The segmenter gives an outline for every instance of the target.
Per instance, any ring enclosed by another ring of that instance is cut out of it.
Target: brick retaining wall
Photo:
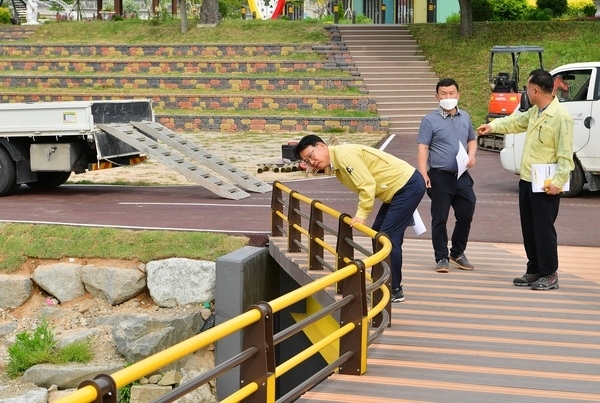
[[[205,110],[258,110],[265,109],[260,113],[265,113],[269,110],[343,110],[370,111],[376,114],[376,104],[373,99],[366,97],[295,95],[274,95],[270,96],[256,95],[244,95],[240,94],[232,95],[223,94],[207,95],[182,94],[174,95],[156,95],[131,93],[127,94],[111,94],[107,93],[85,94],[38,94],[3,92],[0,96],[1,102],[44,102],[93,100],[152,99],[154,106],[160,108],[186,110],[192,113]]]
[[[312,46],[308,44],[202,44],[188,45],[184,44],[170,45],[150,44],[138,45],[99,45],[77,44],[41,45],[33,44],[0,44],[0,55],[6,56],[31,57],[70,57],[74,56],[123,57],[202,57],[247,57],[286,56],[296,53],[313,53]]]
[[[158,74],[172,73],[187,74],[197,73],[208,74],[255,73],[290,72],[298,71],[309,72],[316,72],[321,69],[330,69],[334,66],[321,61],[275,61],[257,60],[253,61],[247,60],[182,60],[178,61],[142,60],[113,60],[79,59],[43,60],[35,59],[0,59],[0,71],[13,71],[20,70],[28,72],[70,72],[93,73],[112,73],[141,74],[145,73]]]
[[[267,116],[263,118],[242,116],[177,116],[156,114],[156,121],[173,130],[183,132],[211,131],[224,132],[254,131],[267,132],[279,132],[283,131],[296,132],[324,132],[336,130],[354,132],[388,132],[388,121],[377,116],[361,118],[338,118],[316,117],[293,117]]]
[[[358,88],[364,91],[364,82],[359,78],[266,78],[207,76],[118,76],[83,75],[79,76],[33,75],[9,76],[0,76],[0,86],[6,88],[79,88],[83,89],[96,88],[151,89],[209,90],[258,91],[315,91],[331,89],[344,90],[348,88]]]

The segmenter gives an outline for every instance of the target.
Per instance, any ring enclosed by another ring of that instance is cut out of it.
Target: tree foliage
[[[555,17],[558,17],[566,13],[567,13],[569,5],[567,0],[537,0],[536,3],[538,9],[543,10],[550,9]]]
[[[493,20],[494,10],[490,0],[472,0],[472,9],[473,21],[477,22],[482,21],[489,21]]]
[[[492,4],[494,9],[494,20],[499,21],[516,21],[523,20],[525,15],[529,12],[530,7],[526,0],[494,0]]]

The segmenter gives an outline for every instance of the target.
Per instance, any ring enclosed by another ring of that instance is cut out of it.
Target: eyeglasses
[[[312,155],[313,157],[314,152],[316,149],[316,147],[314,147],[309,154],[307,154],[305,158],[302,161],[309,165],[311,165],[310,161],[312,160]]]

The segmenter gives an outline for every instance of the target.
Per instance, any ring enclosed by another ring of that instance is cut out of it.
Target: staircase
[[[389,134],[410,134],[416,137],[422,117],[437,107],[438,103],[435,97],[435,87],[438,81],[428,62],[421,53],[417,44],[406,27],[401,25],[339,25],[338,27],[342,42],[351,58],[370,96],[375,99],[379,115],[389,120]]]

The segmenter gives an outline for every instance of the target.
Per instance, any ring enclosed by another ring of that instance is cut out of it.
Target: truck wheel
[[[71,172],[38,172],[37,174],[38,180],[35,182],[30,182],[25,185],[33,189],[48,189],[55,188],[63,184],[67,181],[70,176]]]
[[[10,155],[4,148],[0,147],[0,196],[9,195],[17,191],[20,186],[21,185],[16,183],[16,166]]]
[[[581,191],[585,182],[585,175],[582,167],[577,159],[574,159],[575,169],[571,172],[570,179],[570,191],[562,193],[562,197],[569,198],[576,197]]]

